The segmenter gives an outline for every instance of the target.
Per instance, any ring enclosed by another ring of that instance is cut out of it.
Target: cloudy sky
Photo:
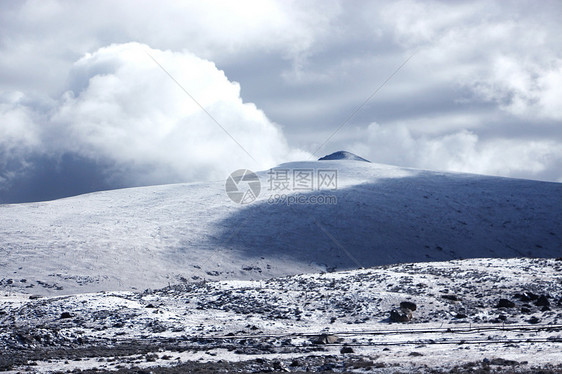
[[[221,180],[238,167],[262,170],[290,160],[313,159],[343,148],[376,162],[419,168],[470,172],[562,182],[562,40],[562,3],[555,1],[400,1],[396,2],[307,0],[303,1],[79,1],[36,0],[16,2],[0,0],[0,202],[36,201],[108,188],[189,181]]]

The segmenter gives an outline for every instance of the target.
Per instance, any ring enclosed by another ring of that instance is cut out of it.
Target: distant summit
[[[371,162],[350,152],[344,151],[338,151],[320,158],[319,157],[319,161],[326,160],[351,160],[369,162]]]

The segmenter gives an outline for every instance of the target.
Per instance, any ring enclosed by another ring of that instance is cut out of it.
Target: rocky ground
[[[174,372],[375,372],[562,372],[562,261],[554,259],[480,259],[395,265],[343,272],[301,275],[258,281],[232,281],[188,283],[142,292],[113,292],[50,297],[42,297],[4,291],[0,299],[0,370],[12,372],[65,372],[69,371]]]

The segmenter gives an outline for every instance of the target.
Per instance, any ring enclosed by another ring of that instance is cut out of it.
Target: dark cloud
[[[11,178],[0,192],[0,203],[18,203],[50,200],[96,191],[105,190],[123,187],[128,184],[110,178],[107,172],[113,165],[109,163],[100,163],[75,154],[65,154],[59,157],[47,157],[39,155],[32,155],[25,160],[29,167],[16,178]],[[4,175],[21,170],[21,165],[6,165],[3,171]]]

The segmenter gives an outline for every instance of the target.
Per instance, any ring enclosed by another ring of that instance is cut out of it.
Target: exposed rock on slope
[[[319,161],[334,160],[351,160],[358,161],[371,162],[367,160],[350,152],[344,151],[338,151],[320,158],[319,157]]]

